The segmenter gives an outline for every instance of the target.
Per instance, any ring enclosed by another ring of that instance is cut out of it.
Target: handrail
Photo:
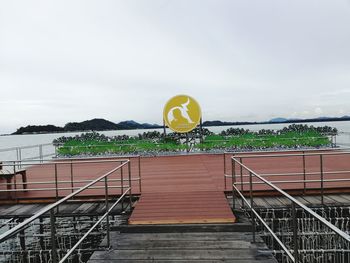
[[[80,239],[68,252],[59,262],[60,263],[62,263],[69,258],[69,257],[88,236],[105,218],[109,215],[116,206],[125,196],[131,189],[131,187],[130,187],[126,189],[126,190],[118,199],[108,210],[105,214],[101,216],[101,217]]]
[[[75,196],[86,189],[105,178],[119,169],[126,165],[130,163],[130,160],[126,160],[126,161],[116,167],[108,172],[102,175],[96,179],[72,193],[52,204],[48,205],[39,211],[34,215],[8,231],[0,235],[0,243],[4,242],[5,241],[13,236],[19,232],[24,228],[28,227],[29,224],[40,217],[41,216],[55,208],[69,199]]]
[[[264,178],[259,175],[251,169],[249,168],[234,157],[231,158],[231,159],[245,169],[250,173],[259,179],[264,182],[269,186],[277,191],[281,194],[289,199],[289,200],[297,205],[306,211],[321,222],[323,224],[332,230],[344,239],[349,242],[350,242],[350,236],[346,233],[342,231],[338,228],[319,215],[296,199],[291,196],[287,193],[270,182]]]
[[[233,186],[238,193],[250,209],[264,226],[269,232],[272,236],[278,243],[288,256],[294,263],[295,261],[295,259],[294,258],[287,248],[283,243],[272,230],[261,217],[257,211],[251,206],[247,200],[243,195],[234,184]]]
[[[20,146],[5,148],[0,149],[0,152],[11,151],[19,149],[24,149],[35,148],[41,146],[45,146],[54,145],[51,143],[44,143],[44,144],[28,145],[24,146]]]
[[[327,148],[323,148],[317,149],[311,148],[313,149],[288,149],[276,150],[272,150],[264,151],[266,150],[258,151],[226,151],[225,150],[224,155],[237,154],[241,154],[264,153],[269,153],[296,152],[312,152],[335,151],[350,150],[350,147],[339,147],[333,148],[329,147]]]
[[[40,162],[42,161],[47,163],[40,163],[40,165],[45,164],[56,164],[54,163],[60,164],[67,163],[65,164],[70,164],[71,162],[75,163],[84,162],[90,162],[88,161],[94,162],[98,162],[98,161],[102,162],[111,161],[115,161],[116,159],[125,160],[133,158],[138,158],[141,156],[139,155],[124,155],[120,156],[105,156],[101,157],[97,156],[96,157],[78,158],[70,158],[50,159],[42,159],[36,158],[21,160],[1,160],[2,163],[10,163],[13,165],[14,163],[18,165],[18,163],[24,163],[27,165],[37,165],[40,160]],[[34,163],[27,163],[31,161]],[[71,161],[66,161],[69,160]]]
[[[245,151],[241,152],[233,151],[226,151],[223,153],[224,171],[224,185],[226,190],[227,184],[226,178],[229,176],[225,176],[226,174],[226,166],[227,168],[226,161],[226,155],[229,155],[230,157],[234,156],[241,159],[248,157],[251,158],[261,158],[271,156],[277,157],[296,156],[303,156],[303,167],[305,168],[305,156],[314,153],[314,155],[321,155],[325,153],[330,153],[332,154],[337,153],[342,154],[348,152],[345,150],[350,150],[350,148],[343,148],[337,147],[339,148],[333,148],[311,149],[290,149],[286,150],[266,151]],[[304,176],[307,174],[305,169],[304,168],[303,174]],[[267,153],[284,153],[282,154],[265,154]]]
[[[265,155],[265,154],[247,155],[233,155],[237,158],[254,158],[273,157],[282,157],[301,156],[309,156],[332,155],[337,155],[350,154],[350,151],[345,151],[347,152],[332,152],[306,153],[284,154],[271,154]],[[331,151],[330,149],[329,151]]]
[[[275,176],[289,176],[306,175],[318,175],[321,173],[319,172],[304,172],[306,173],[300,172],[291,172],[289,173],[260,173],[260,176],[272,177]],[[340,170],[336,171],[324,171],[323,174],[341,174],[350,173],[350,170]],[[225,177],[232,177],[232,175],[230,174],[224,174]],[[243,174],[242,177],[249,177],[249,174]],[[349,179],[350,181],[350,178]]]
[[[119,161],[127,161],[130,159],[122,159],[116,158],[112,160],[104,159],[106,160],[92,160],[74,161],[75,160],[69,161],[59,161],[61,160],[52,161],[52,159],[46,160],[50,162],[48,162],[39,164],[35,162],[31,162],[27,163],[26,161],[4,161],[2,165],[5,166],[12,166],[17,163],[19,162],[23,163],[23,162],[27,165],[43,165],[62,164],[69,164],[74,163],[72,164],[91,163],[105,163]],[[9,164],[6,164],[7,163]]]
[[[53,177],[54,175],[54,180],[49,182],[36,182],[32,181],[28,182],[22,182],[23,188],[17,188],[16,176],[14,179],[15,190],[11,188],[12,183],[0,183],[0,185],[4,185],[11,186],[6,190],[0,190],[0,192],[6,192],[10,194],[12,192],[16,193],[17,192],[28,191],[32,190],[35,191],[39,191],[56,190],[56,198],[58,201],[58,190],[71,190],[72,192],[76,189],[80,188],[72,186],[76,183],[82,182],[73,179],[73,166],[81,164],[93,164],[121,162],[127,161],[129,160],[136,164],[138,175],[133,177],[131,177],[131,181],[138,181],[138,186],[140,194],[142,190],[141,169],[141,155],[131,155],[127,156],[101,157],[96,158],[92,157],[88,158],[60,159],[53,160],[51,159],[44,160],[42,159],[37,160],[21,161],[6,161],[1,165],[4,167],[10,167],[7,169],[12,170],[12,167],[14,173],[22,171],[24,167],[34,165],[32,166],[42,165],[49,166],[54,166]],[[70,180],[66,181],[58,180],[58,171],[56,167],[60,165],[70,165]],[[27,185],[32,185],[45,184],[50,183],[54,184],[54,187],[48,188],[38,188],[26,189]],[[61,188],[57,186],[60,184],[67,184],[70,183],[72,187],[67,187]],[[115,189],[119,187],[114,186]],[[90,182],[91,180],[86,181]]]

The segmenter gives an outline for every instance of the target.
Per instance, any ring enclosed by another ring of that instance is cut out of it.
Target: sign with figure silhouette
[[[189,96],[185,95],[177,95],[169,100],[164,107],[163,116],[165,122],[168,127],[175,132],[184,133],[192,131],[200,123],[201,115],[201,110],[199,105],[196,100]]]

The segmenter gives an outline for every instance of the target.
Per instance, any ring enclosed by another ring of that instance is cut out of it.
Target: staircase
[[[251,226],[246,223],[228,224],[178,225],[124,226],[111,233],[111,249],[107,251],[94,252],[88,263],[102,263],[121,262],[125,263],[138,262],[186,262],[190,263],[195,262],[224,262],[247,263],[275,263],[277,262],[260,238],[257,238],[257,243],[252,243],[252,238],[250,230]]]

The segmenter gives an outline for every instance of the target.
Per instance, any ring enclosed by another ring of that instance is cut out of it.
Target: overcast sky
[[[0,0],[0,133],[12,132],[20,126],[46,124],[62,125],[70,121],[81,121],[93,118],[104,118],[116,122],[132,119],[141,122],[162,123],[162,107],[169,98],[177,94],[187,94],[195,97],[202,107],[204,120],[251,121],[267,120],[276,117],[306,117],[350,115],[350,1],[346,0],[246,1],[163,0],[85,1],[12,1]]]

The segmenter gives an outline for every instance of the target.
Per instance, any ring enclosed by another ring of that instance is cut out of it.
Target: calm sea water
[[[73,136],[81,134],[83,132],[72,132],[68,133],[37,134],[27,135],[14,135],[0,136],[0,160],[13,160],[17,158],[16,150],[1,152],[1,149],[8,148],[42,144],[51,143],[55,139],[62,136]],[[349,134],[340,134],[337,138],[337,142],[345,146],[350,146],[350,121],[344,121],[342,122],[329,122],[307,123],[306,124],[316,126],[325,126],[325,125],[337,128],[340,132],[344,132]],[[221,126],[207,127],[210,131],[217,133],[232,127],[235,128],[242,128],[257,131],[261,129],[272,129],[277,130],[290,125],[291,124],[259,124],[257,125],[231,126]],[[149,131],[154,131],[155,129],[143,129],[139,130],[123,130],[107,131],[99,132],[109,136],[122,135],[124,134],[132,136],[141,133]],[[21,152],[22,158],[31,158],[39,155],[39,147],[32,147],[34,148],[22,149]],[[52,146],[43,147],[43,154],[49,154],[54,152],[54,148]],[[162,132],[162,129],[156,129],[161,132]]]

